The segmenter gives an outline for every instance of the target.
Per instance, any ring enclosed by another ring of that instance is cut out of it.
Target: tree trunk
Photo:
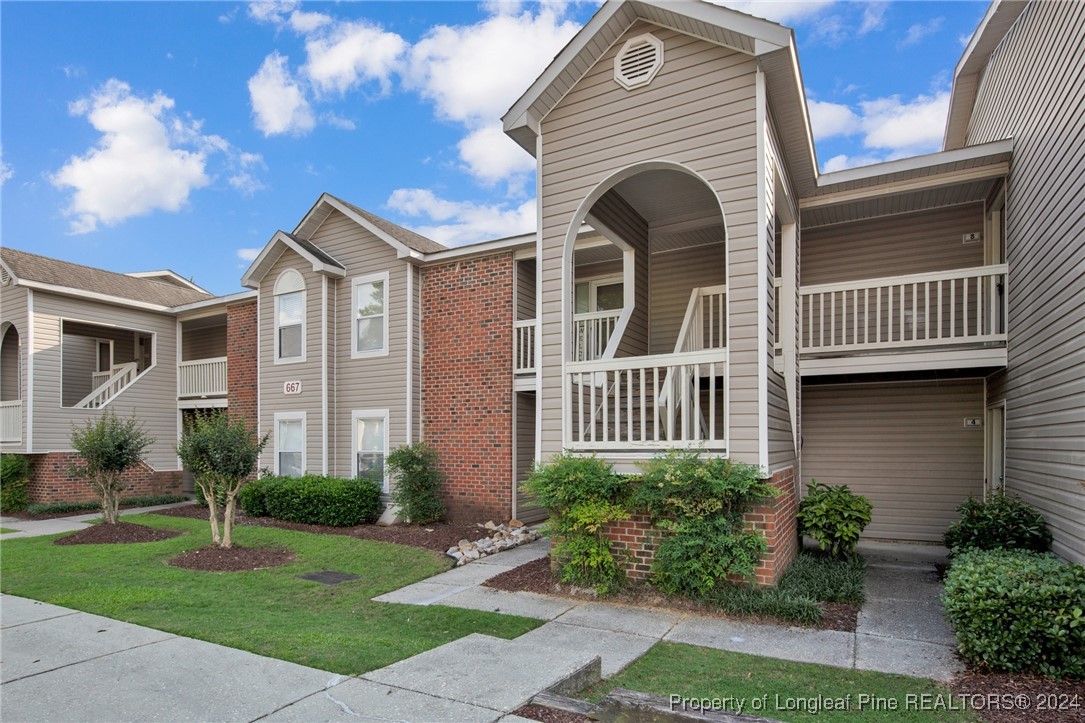
[[[232,547],[232,533],[235,509],[236,501],[236,492],[232,493],[228,493],[224,517],[224,532],[221,547],[228,549]]]
[[[215,499],[214,488],[212,484],[197,481],[197,483],[204,497],[208,504],[209,512],[209,517],[213,544],[219,545],[221,542],[218,525],[217,514],[217,507]]]
[[[113,475],[106,475],[101,482],[102,505],[104,522],[107,524],[116,524],[117,520],[117,499],[116,482]]]

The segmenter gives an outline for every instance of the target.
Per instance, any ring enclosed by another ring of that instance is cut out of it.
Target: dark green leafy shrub
[[[846,485],[833,486],[819,483],[815,479],[808,487],[808,494],[800,504],[797,516],[800,534],[807,535],[817,541],[821,550],[826,550],[834,557],[840,557],[854,552],[862,531],[871,520],[872,505],[866,498],[852,493]]]
[[[1020,499],[1002,494],[994,494],[985,501],[970,498],[957,508],[962,517],[948,529],[944,537],[944,542],[953,555],[970,548],[985,550],[1008,549],[1022,549],[1043,552],[1049,548],[1052,537],[1045,520],[1038,511]]]
[[[352,479],[311,475],[301,477],[265,477],[246,484],[240,492],[241,509],[249,516],[265,516],[291,522],[339,527],[347,527],[374,521],[381,512],[381,484],[363,477]]]
[[[1034,673],[1057,678],[1079,678],[1085,676],[1085,566],[1063,563],[1053,555],[1021,550],[965,550],[955,557],[947,575],[942,599],[947,616],[955,631],[960,655],[971,664],[982,669],[1018,673]]]
[[[439,460],[437,451],[426,442],[402,446],[392,451],[386,461],[393,474],[394,484],[391,499],[400,508],[400,512],[409,522],[423,524],[438,521],[444,517],[445,508],[440,496],[442,479],[438,469]]]
[[[803,595],[825,603],[845,603],[861,606],[864,601],[865,562],[861,555],[851,555],[840,558],[835,558],[822,553],[810,552],[801,552],[787,569],[776,585],[780,589],[787,592]]]
[[[72,447],[80,456],[82,461],[70,469],[71,476],[89,478],[94,493],[100,498],[104,521],[108,524],[116,524],[121,491],[125,489],[122,478],[124,472],[142,463],[144,451],[156,441],[146,434],[135,417],[122,421],[110,409],[96,420],[89,421],[81,428],[73,427],[71,438]]]
[[[670,451],[655,457],[643,465],[644,474],[634,488],[633,499],[634,508],[645,510],[663,533],[654,556],[652,568],[652,583],[666,594],[705,598],[719,586],[730,584],[728,578],[746,578],[754,573],[765,550],[765,539],[758,531],[744,531],[743,515],[752,506],[776,495],[776,490],[764,481],[758,467],[717,457],[703,458],[699,451]]]
[[[629,491],[629,481],[613,472],[613,468],[597,458],[562,454],[553,458],[549,464],[538,464],[523,488],[549,509],[551,516],[546,526],[554,541],[551,554],[559,567],[559,578],[564,582],[581,586],[591,586],[604,595],[615,590],[624,583],[624,569],[614,558],[610,541],[601,533],[607,523],[628,519],[630,515],[625,506]]]
[[[6,512],[19,511],[25,509],[29,501],[29,492],[28,488],[30,473],[30,465],[26,456],[14,454],[2,454],[0,458],[0,512]]]
[[[812,626],[821,620],[821,611],[817,600],[805,595],[784,590],[778,586],[766,587],[755,587],[748,585],[733,584],[717,586],[706,599],[724,612],[736,615],[763,616]]]

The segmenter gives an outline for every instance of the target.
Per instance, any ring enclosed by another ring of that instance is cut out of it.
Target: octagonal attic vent
[[[650,34],[643,34],[630,39],[624,44],[615,59],[614,75],[616,81],[627,90],[646,85],[654,78],[663,64],[664,48],[662,41]]]

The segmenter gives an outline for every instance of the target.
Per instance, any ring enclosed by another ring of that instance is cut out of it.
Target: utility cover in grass
[[[316,582],[331,586],[352,580],[360,579],[358,575],[335,571],[327,570],[296,576],[300,579]]]

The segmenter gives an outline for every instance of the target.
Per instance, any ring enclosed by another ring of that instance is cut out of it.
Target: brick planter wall
[[[793,467],[773,473],[770,484],[782,492],[775,500],[753,508],[744,515],[746,528],[760,531],[766,538],[767,548],[752,581],[758,586],[774,585],[794,559],[798,551],[797,521],[795,517],[798,501]],[[630,520],[609,524],[604,530],[605,536],[612,541],[614,547],[626,551],[626,575],[631,581],[642,582],[648,579],[655,549],[660,533],[652,524],[648,515],[634,515]]]
[[[69,477],[68,470],[80,461],[79,456],[73,452],[54,452],[40,455],[29,455],[31,474],[28,486],[30,501],[34,503],[48,503],[97,501],[97,497],[88,479]],[[156,471],[144,464],[125,473],[122,479],[126,489],[121,493],[122,497],[138,497],[168,494],[172,495],[181,494],[182,484],[182,471]]]
[[[503,254],[422,269],[422,371],[423,437],[437,449],[446,481],[444,499],[451,519],[459,521],[505,520],[512,511],[512,333],[514,268],[512,254]]]
[[[232,420],[244,418],[255,432],[257,424],[257,305],[254,299],[243,303],[227,307],[227,386],[228,414]]]

